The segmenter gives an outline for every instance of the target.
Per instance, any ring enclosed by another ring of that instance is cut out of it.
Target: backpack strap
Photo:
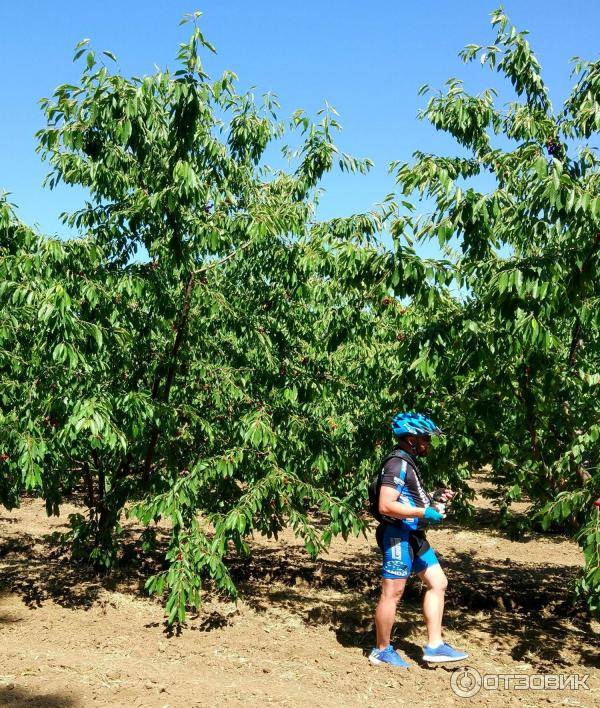
[[[403,460],[407,462],[414,468],[418,469],[414,460],[410,454],[405,451],[401,449],[396,449],[389,453],[382,459],[380,465],[380,469],[379,473],[380,477],[386,463],[390,460],[394,458],[398,458]]]

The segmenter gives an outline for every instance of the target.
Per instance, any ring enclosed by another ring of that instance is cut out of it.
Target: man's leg
[[[445,591],[447,587],[447,578],[438,562],[417,573],[426,587],[426,590],[423,601],[423,613],[426,624],[428,636],[428,643],[429,647],[434,648],[438,646],[442,643],[442,621],[444,606]]]
[[[391,642],[391,633],[393,624],[395,620],[395,616],[397,604],[403,594],[406,583],[406,579],[395,579],[383,578],[381,595],[375,613],[375,621],[377,645],[377,649],[385,649]]]

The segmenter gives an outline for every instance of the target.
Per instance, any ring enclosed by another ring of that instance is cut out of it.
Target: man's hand
[[[442,514],[433,507],[427,507],[424,512],[423,519],[431,523],[439,523],[446,517]]]
[[[445,504],[451,501],[455,495],[454,491],[448,488],[441,488],[434,491],[432,496],[435,501],[440,502]]]

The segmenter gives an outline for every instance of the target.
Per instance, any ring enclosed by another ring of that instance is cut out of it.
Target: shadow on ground
[[[8,686],[0,686],[0,706],[9,706],[12,708],[69,708],[81,705],[79,702],[64,694],[36,694],[13,685]]]
[[[3,563],[3,572],[0,578],[0,592],[18,594],[29,609],[39,608],[47,601],[51,601],[63,607],[71,609],[89,609],[97,601],[102,585],[95,574],[90,569],[74,564],[67,559],[57,560],[46,560],[42,558],[34,557],[27,559],[13,558]]]
[[[527,661],[539,670],[570,665],[562,657],[565,648],[576,654],[581,665],[600,668],[600,657],[593,648],[598,642],[584,607],[571,605],[567,593],[568,580],[576,573],[561,566],[546,564],[526,565],[510,562],[476,560],[466,552],[444,557],[443,566],[451,581],[446,596],[445,626],[464,634],[481,629],[502,643],[510,644],[510,656],[517,661]],[[249,563],[232,562],[232,570],[245,602],[259,612],[266,612],[274,607],[282,608],[310,625],[328,625],[335,633],[341,645],[361,648],[365,653],[373,646],[373,613],[379,594],[379,565],[375,546],[372,553],[359,554],[341,561],[324,559],[311,563],[300,550],[287,549],[284,558],[280,550],[258,549]],[[420,660],[421,650],[411,641],[404,640],[418,624],[423,623],[421,611],[422,589],[419,578],[412,577],[407,584],[395,625],[396,646],[415,660]]]
[[[541,562],[522,563],[476,558],[468,552],[455,552],[444,557],[443,566],[450,580],[447,596],[445,626],[461,634],[480,630],[505,645],[514,660],[530,662],[538,670],[564,666],[563,651],[566,646],[582,666],[600,668],[597,640],[584,607],[570,605],[567,587],[576,570]],[[254,547],[252,559],[230,558],[229,567],[243,600],[257,612],[266,613],[275,609],[284,610],[308,625],[326,625],[334,631],[341,645],[371,649],[373,637],[372,615],[379,593],[379,551],[371,541],[365,550],[339,559],[325,557],[313,562],[300,547]],[[0,559],[4,568],[0,579],[0,592],[17,594],[33,610],[48,600],[70,609],[88,609],[98,602],[102,591],[116,589],[144,596],[143,585],[148,575],[160,569],[160,553],[142,559],[133,532],[127,546],[129,562],[109,577],[99,577],[89,567],[78,564],[29,536],[12,536],[0,545]],[[397,646],[412,658],[419,660],[420,648],[405,638],[421,622],[421,584],[418,578],[411,578],[407,584],[395,629]],[[218,631],[233,620],[218,607],[189,621],[186,626],[200,632]],[[500,535],[498,531],[484,526],[477,530],[484,534]],[[0,616],[0,623],[13,621],[7,616]],[[205,586],[209,597],[213,590],[208,581]]]
[[[40,607],[48,600],[68,609],[90,609],[99,599],[102,590],[112,591],[117,588],[147,596],[143,588],[148,575],[166,566],[164,559],[164,547],[142,557],[139,553],[139,530],[127,530],[124,534],[123,562],[110,574],[97,573],[88,563],[73,560],[63,546],[50,535],[37,539],[28,534],[14,534],[0,541],[0,561],[2,568],[0,575],[0,593],[17,593],[28,608],[35,609]]]

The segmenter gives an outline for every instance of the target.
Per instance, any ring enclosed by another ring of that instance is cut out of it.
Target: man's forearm
[[[425,508],[412,506],[398,502],[390,502],[386,503],[380,503],[379,508],[380,513],[395,518],[423,518],[425,512]]]

